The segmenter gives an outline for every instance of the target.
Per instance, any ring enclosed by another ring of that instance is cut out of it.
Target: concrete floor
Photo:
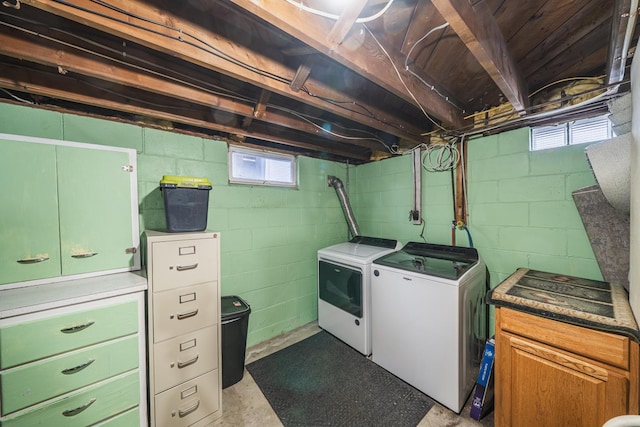
[[[282,424],[255,382],[245,368],[243,379],[239,382],[227,388],[222,391],[222,417],[212,424],[212,426],[282,426]],[[469,418],[470,399],[459,415],[436,403],[418,425],[420,427],[493,427],[493,412],[489,414],[479,422]],[[320,331],[320,329],[315,321],[290,332],[276,337],[247,349],[247,364],[306,338]]]

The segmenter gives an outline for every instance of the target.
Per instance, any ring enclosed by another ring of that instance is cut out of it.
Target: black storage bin
[[[241,298],[237,296],[223,296],[221,299],[222,369],[222,388],[228,387],[240,381],[243,377],[246,352],[246,345],[249,315],[251,311],[249,304]]]
[[[212,187],[211,182],[206,178],[200,178],[184,176],[169,176],[165,175],[160,182],[160,189],[163,194],[166,218],[167,232],[192,232],[205,230],[207,223],[207,217],[209,196],[209,192]]]

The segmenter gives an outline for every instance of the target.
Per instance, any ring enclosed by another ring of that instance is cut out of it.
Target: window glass
[[[230,146],[229,151],[229,180],[233,183],[243,183],[255,185],[296,186],[296,160],[294,156],[270,152]]]
[[[530,137],[530,150],[541,150],[571,145],[581,144],[602,141],[613,137],[612,127],[608,115],[574,121],[552,126],[547,126],[531,128]]]

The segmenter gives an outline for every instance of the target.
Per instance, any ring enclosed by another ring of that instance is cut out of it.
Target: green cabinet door
[[[129,155],[124,152],[99,150],[58,145],[57,150],[59,211],[60,215],[60,231],[62,275],[68,275],[124,268],[128,268],[134,264],[133,255],[126,250],[134,246],[132,232],[132,208],[130,174],[127,169],[130,164]]]
[[[6,140],[2,139],[0,143],[0,285],[9,283],[60,276],[60,258],[55,146],[47,144],[28,143],[21,141]]]

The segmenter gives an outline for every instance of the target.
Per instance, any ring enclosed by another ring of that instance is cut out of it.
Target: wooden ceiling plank
[[[327,19],[300,10],[294,6],[280,0],[231,0],[231,2],[258,17],[271,23],[286,33],[300,40],[373,82],[409,103],[415,105],[415,101],[407,89],[412,93],[423,108],[430,114],[448,124],[460,127],[464,125],[463,113],[433,91],[425,90],[424,84],[403,69],[404,55],[393,49],[386,50],[398,71],[389,63],[389,59],[363,24],[355,24],[349,37],[339,47],[327,41],[326,34],[331,31],[332,25]],[[402,82],[398,77],[398,72],[402,77]],[[425,123],[429,121],[425,117]]]
[[[629,47],[635,26],[638,10],[630,11],[632,0],[616,0],[612,16],[610,43],[608,52],[606,68],[606,79],[605,83],[609,85],[621,82],[624,78]]]
[[[114,83],[155,93],[250,118],[257,118],[261,120],[267,120],[274,124],[285,127],[297,129],[312,135],[319,135],[319,129],[303,120],[278,111],[267,111],[268,97],[269,91],[262,91],[259,99],[255,108],[237,101],[231,100],[202,91],[165,80],[155,76],[137,72],[115,62],[111,63],[102,61],[78,54],[71,48],[67,46],[55,46],[50,43],[28,35],[21,35],[14,31],[7,32],[6,28],[0,26],[0,53],[12,57],[54,67]],[[326,138],[340,142],[345,140],[325,133]]]
[[[356,152],[332,147],[321,147],[316,144],[309,144],[298,139],[294,140],[274,137],[272,133],[264,134],[259,132],[243,131],[236,127],[231,127],[216,122],[212,112],[192,111],[195,117],[175,114],[153,108],[136,105],[124,96],[102,93],[97,89],[79,80],[75,80],[72,84],[68,82],[61,83],[57,80],[69,80],[69,78],[59,74],[44,73],[34,70],[25,71],[23,68],[0,65],[0,87],[73,102],[79,102],[101,108],[106,108],[131,114],[149,117],[220,132],[235,134],[315,151],[321,150],[333,155],[365,161],[369,160],[369,155],[361,151]],[[60,89],[62,87],[74,87],[74,90]]]
[[[422,38],[426,33],[425,29],[429,30],[443,24],[444,20],[430,1],[418,1],[415,10],[412,16],[404,38],[400,52],[406,56],[411,50],[416,42]],[[425,56],[429,58],[432,53],[427,53]],[[417,56],[418,52],[414,52],[413,57]],[[435,46],[428,50],[432,52]]]
[[[357,19],[364,8],[367,4],[368,0],[353,0],[355,1],[348,2],[339,18],[333,26],[327,37],[328,42],[337,46],[341,44],[352,27],[356,22]]]
[[[166,10],[160,11],[139,0],[111,0],[110,4],[114,8],[107,8],[89,0],[75,0],[73,4],[51,0],[24,0],[23,3],[134,42],[243,81],[284,96],[402,138],[418,142],[420,133],[424,131],[424,127],[420,128],[409,122],[402,122],[376,107],[367,105],[367,111],[374,111],[375,115],[360,114],[349,109],[342,108],[336,103],[328,103],[324,99],[338,99],[356,104],[356,100],[350,100],[346,94],[334,90],[320,81],[313,82],[315,96],[307,96],[300,92],[292,92],[289,87],[287,78],[291,73],[290,69],[269,57],[248,49],[227,38],[201,27],[195,26]],[[242,59],[244,63],[278,76],[283,76],[284,80],[278,81],[248,69],[234,62],[230,62],[209,52],[212,45],[224,55]],[[196,37],[186,43],[186,33]],[[133,16],[120,14],[117,9],[125,11]],[[153,32],[143,30],[153,25]],[[202,44],[202,40],[208,40],[207,45]],[[132,16],[144,17],[144,20]],[[149,22],[160,23],[156,25]]]
[[[529,104],[524,79],[520,73],[497,23],[482,1],[473,6],[466,0],[432,0],[433,4],[477,59],[516,110],[522,112]]]

